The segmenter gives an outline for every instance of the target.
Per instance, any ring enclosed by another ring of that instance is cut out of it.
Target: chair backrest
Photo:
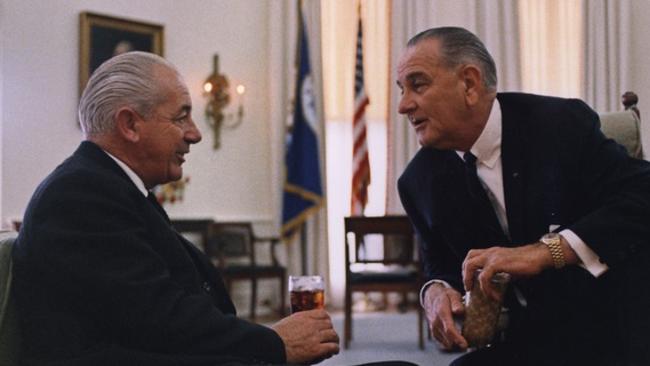
[[[20,334],[18,329],[16,313],[11,296],[12,271],[11,248],[18,233],[9,231],[11,232],[0,232],[0,363],[5,366],[12,366],[18,364],[18,352],[20,344]]]
[[[356,216],[345,218],[346,263],[367,263],[400,264],[404,265],[416,263],[417,259],[414,246],[414,234],[412,226],[407,216],[393,216],[367,217]]]
[[[255,251],[253,246],[254,238],[252,226],[251,222],[221,222],[212,224],[210,236],[205,251],[209,257],[218,259],[220,268],[233,264],[243,264],[256,265]]]
[[[626,148],[631,157],[642,159],[644,155],[642,147],[640,129],[640,113],[637,107],[638,97],[634,92],[626,92],[622,97],[622,103],[625,107],[625,111],[606,113],[600,114],[601,125],[601,129],[605,135],[613,139]]]
[[[199,248],[204,251],[208,241],[211,235],[210,231],[214,222],[212,219],[172,219],[171,222],[175,230]],[[199,237],[197,242],[193,236]]]

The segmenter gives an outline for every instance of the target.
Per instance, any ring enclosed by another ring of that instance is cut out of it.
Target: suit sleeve
[[[210,295],[200,291],[190,291],[174,279],[185,275],[190,263],[178,262],[177,268],[170,268],[161,251],[173,251],[173,246],[152,242],[151,227],[142,211],[147,202],[137,190],[127,188],[117,179],[107,181],[106,176],[63,177],[50,184],[45,190],[37,192],[36,207],[28,208],[34,214],[26,223],[27,258],[44,280],[44,286],[54,286],[57,298],[74,313],[91,323],[88,327],[113,340],[117,339],[126,347],[159,353],[216,356],[224,355],[275,363],[285,363],[285,350],[281,338],[269,328],[242,320],[231,314],[224,314],[213,303]]]
[[[461,263],[456,256],[445,244],[441,236],[440,231],[435,230],[434,225],[428,225],[425,215],[425,208],[421,207],[417,207],[418,203],[416,196],[417,189],[413,183],[409,181],[409,174],[404,174],[398,181],[398,190],[402,204],[413,225],[420,240],[419,251],[420,258],[422,262],[425,282],[433,279],[445,281],[459,292],[463,292],[461,273]]]
[[[563,159],[577,161],[576,165],[569,168],[582,172],[578,178],[579,187],[585,194],[580,196],[576,204],[585,208],[583,216],[568,227],[577,235],[593,250],[599,255],[602,261],[613,267],[622,263],[642,248],[650,245],[650,163],[629,157],[624,148],[602,134],[598,117],[590,108],[580,101],[571,101],[570,112],[571,123],[566,123],[568,134],[573,138],[567,139],[567,145],[563,147],[564,152],[574,151],[578,159],[566,155]]]

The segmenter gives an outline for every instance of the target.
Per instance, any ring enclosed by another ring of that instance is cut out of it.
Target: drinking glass
[[[288,286],[290,295],[291,313],[308,310],[324,308],[324,282],[322,276],[289,276],[289,281]]]

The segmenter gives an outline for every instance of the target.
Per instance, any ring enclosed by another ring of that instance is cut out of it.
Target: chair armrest
[[[280,239],[277,237],[261,237],[253,236],[253,240],[255,241],[266,242],[272,242],[273,245],[277,244],[277,241],[278,243]]]
[[[275,266],[279,266],[279,262],[277,259],[275,249],[276,246],[280,241],[279,237],[260,237],[253,235],[252,239],[254,244],[257,243],[266,243],[266,242],[270,243],[270,252],[272,264]]]

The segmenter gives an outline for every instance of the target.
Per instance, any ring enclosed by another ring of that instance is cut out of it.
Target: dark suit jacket
[[[506,210],[511,240],[497,243],[483,228],[470,203],[465,183],[463,163],[455,151],[444,151],[423,147],[411,161],[398,181],[401,200],[421,239],[421,253],[426,277],[445,280],[462,293],[461,265],[469,249],[496,246],[516,246],[536,242],[553,224],[570,229],[586,242],[611,269],[597,280],[580,267],[570,266],[558,271],[547,271],[531,279],[519,280],[517,284],[527,299],[527,307],[521,310],[517,336],[520,346],[536,344],[530,352],[544,360],[557,356],[550,364],[561,364],[562,359],[583,360],[584,355],[620,354],[614,332],[620,325],[620,319],[615,316],[623,274],[617,269],[625,268],[643,252],[646,259],[650,240],[650,170],[646,162],[629,158],[624,149],[601,133],[597,114],[581,101],[505,92],[497,96],[502,109],[502,162]]]
[[[256,362],[285,363],[285,352],[282,340],[272,329],[237,319],[233,305],[216,270],[203,255],[172,229],[164,211],[145,198],[119,166],[97,146],[84,141],[74,154],[58,167],[37,189],[29,203],[13,254],[15,265],[15,295],[24,333],[24,354],[27,363],[37,365],[213,365],[231,362],[250,364]]]

